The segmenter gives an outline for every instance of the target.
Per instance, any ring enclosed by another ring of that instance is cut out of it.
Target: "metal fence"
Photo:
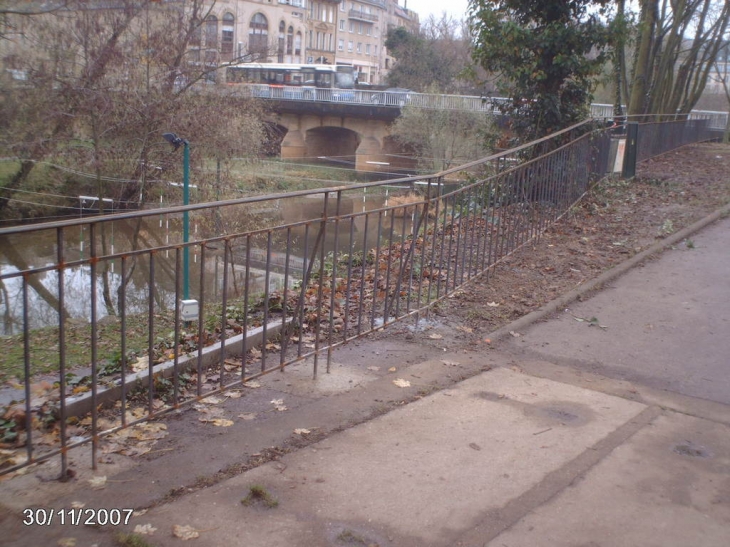
[[[418,93],[404,89],[395,91],[324,88],[317,88],[313,86],[289,86],[258,84],[230,84],[245,97],[282,101],[331,102],[399,108],[410,106],[417,108],[445,110],[485,111],[501,115],[500,105],[510,102],[508,98],[487,96]],[[729,112],[694,110],[688,115],[690,119],[700,119],[709,120],[709,126],[719,131],[725,130],[728,122]],[[592,103],[590,115],[594,118],[614,119],[614,105],[608,104]]]
[[[617,128],[598,128],[587,122],[535,142],[430,176],[111,215],[0,230],[0,251],[5,255],[1,276],[6,334],[0,369],[6,381],[14,375],[17,388],[0,391],[3,433],[21,448],[0,470],[1,474],[59,455],[64,478],[69,449],[90,443],[93,468],[105,435],[295,363],[310,362],[313,376],[329,368],[334,348],[402,319],[417,319],[435,303],[477,277],[484,277],[495,264],[541,233],[582,197],[591,183],[608,173]],[[691,122],[658,125],[657,141],[675,134],[683,141],[702,138]],[[181,220],[187,214],[193,229],[189,241],[182,240]],[[184,280],[189,280],[189,299],[184,299]],[[646,153],[656,153],[653,143]]]

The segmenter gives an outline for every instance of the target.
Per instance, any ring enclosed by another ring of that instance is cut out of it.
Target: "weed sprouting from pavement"
[[[246,507],[258,502],[269,508],[274,508],[278,506],[278,502],[263,486],[257,485],[250,486],[248,495],[240,501]]]
[[[122,533],[121,532],[114,535],[114,539],[117,545],[121,547],[153,547],[153,544],[149,543],[146,539],[137,534],[132,533],[128,534]]]

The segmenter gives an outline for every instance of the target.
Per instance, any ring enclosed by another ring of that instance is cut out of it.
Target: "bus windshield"
[[[337,71],[335,78],[335,87],[342,89],[353,89],[355,83],[353,74],[350,72],[345,72]]]

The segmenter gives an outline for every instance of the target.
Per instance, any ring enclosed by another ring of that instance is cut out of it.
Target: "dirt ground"
[[[435,345],[450,350],[477,350],[486,343],[486,335],[531,312],[647,248],[656,242],[708,215],[730,201],[730,144],[708,143],[685,147],[639,164],[635,180],[610,179],[597,184],[585,199],[545,233],[540,239],[524,246],[498,264],[485,278],[478,279],[435,307],[434,317],[440,325],[451,327],[452,335],[439,340]],[[389,336],[401,334],[410,339],[409,331],[396,328],[380,336]],[[692,247],[692,241],[688,240],[682,244]]]

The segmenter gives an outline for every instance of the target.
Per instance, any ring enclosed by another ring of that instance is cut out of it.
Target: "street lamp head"
[[[182,144],[187,144],[186,140],[179,137],[174,133],[168,133],[162,133],[163,138],[171,144],[176,151]]]

